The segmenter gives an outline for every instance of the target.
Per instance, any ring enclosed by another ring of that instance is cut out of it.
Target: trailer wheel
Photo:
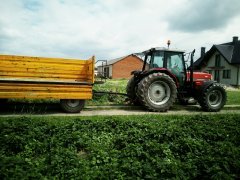
[[[163,73],[153,73],[141,80],[138,86],[137,94],[139,99],[145,107],[151,111],[160,112],[164,112],[168,110],[173,104],[174,103],[177,96],[177,90],[176,85],[172,78],[169,76]]]
[[[127,85],[126,90],[128,97],[129,98],[131,103],[134,105],[140,105],[140,103],[136,94],[136,85],[137,87],[136,81],[134,77],[134,76],[128,81]]]
[[[65,112],[70,113],[78,113],[83,109],[85,102],[85,100],[71,99],[61,99],[60,102],[61,107]]]
[[[202,97],[203,98],[199,99],[199,103],[203,110],[209,112],[216,112],[221,110],[226,103],[227,97],[225,89],[219,83],[215,83],[211,85],[202,91]]]

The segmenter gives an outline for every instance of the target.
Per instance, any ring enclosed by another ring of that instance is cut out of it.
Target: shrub
[[[0,143],[1,147],[0,154],[0,173],[2,178],[7,179],[51,178],[62,179],[143,179],[147,178],[154,179],[168,179],[172,178],[183,179],[206,179],[210,178],[217,179],[234,179],[240,177],[240,133],[240,115],[221,115],[205,116],[200,115],[196,116],[145,116],[105,117],[81,118],[32,118],[27,117],[15,118],[5,118],[0,121]]]

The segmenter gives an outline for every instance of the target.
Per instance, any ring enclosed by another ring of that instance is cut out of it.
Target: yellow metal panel
[[[4,79],[8,80],[8,83],[0,82],[0,98],[42,98],[69,99],[92,99],[92,85],[85,85],[75,84],[77,85],[64,84],[65,80],[72,82],[78,81],[83,82],[94,83],[94,57],[88,60],[79,60],[56,58],[26,57],[26,56],[0,55],[0,79]],[[20,83],[21,80],[26,80],[37,81],[34,83]],[[61,84],[56,84],[55,80],[59,80]],[[46,81],[50,82],[50,84],[42,84]],[[10,82],[12,78],[14,81]]]
[[[81,65],[60,65],[52,64],[49,66],[43,66],[43,65],[39,63],[31,64],[28,63],[27,65],[22,63],[18,63],[14,64],[9,62],[0,62],[1,65],[0,70],[3,71],[28,71],[33,70],[43,72],[47,71],[52,72],[57,72],[59,71],[63,73],[65,71],[71,71],[69,72],[77,71],[75,72],[82,71],[87,71],[87,66]]]
[[[88,73],[88,74],[91,78],[91,82],[94,83],[95,79],[94,80],[95,76],[95,72],[94,74],[95,66],[95,56],[94,56],[88,60],[89,65],[88,68],[89,66]]]
[[[3,92],[0,92],[0,98],[21,98],[28,99],[26,98],[37,99],[50,99],[48,98],[57,99],[91,99],[92,97],[92,93],[86,93],[82,92],[74,93],[64,93],[60,92],[56,93],[52,93],[34,92],[11,92],[7,93]]]
[[[50,73],[40,73],[38,72],[34,73],[18,72],[4,72],[0,71],[0,77],[16,77],[37,78],[54,79],[71,79],[75,80],[82,79],[88,79],[86,73],[84,74],[78,73],[80,74],[66,74]]]
[[[82,67],[86,67],[87,65],[86,61],[84,64],[71,64],[55,63],[51,62],[53,63],[36,62],[20,61],[16,61],[2,60],[0,56],[0,60],[1,66],[12,67],[30,68],[38,68],[55,69],[71,69],[78,70],[78,68]],[[80,59],[79,62],[81,62]]]
[[[54,87],[59,88],[86,88],[90,89],[93,87],[89,85],[69,85],[53,84],[35,84],[16,83],[12,84],[14,83],[0,83],[0,87],[2,88],[5,87],[9,87],[10,90],[10,87],[16,89],[14,88],[23,87],[29,88],[28,87],[36,88],[40,87],[49,88],[56,88]]]
[[[92,98],[92,86],[88,86],[84,85],[85,86],[73,85],[56,85],[50,84],[52,85],[44,84],[25,84],[17,83],[19,84],[4,83],[0,83],[0,98],[41,98],[70,99],[88,99]]]
[[[81,86],[81,88],[77,87],[71,88],[65,86],[61,87],[43,87],[37,86],[39,87],[22,86],[17,87],[11,86],[0,86],[0,91],[5,92],[3,91],[8,92],[12,92],[29,91],[27,92],[33,91],[37,91],[54,92],[70,92],[68,93],[73,92],[91,92],[91,87],[86,88],[82,88]]]
[[[66,64],[86,64],[86,62],[85,60],[75,59],[58,58],[53,58],[37,57],[23,56],[7,55],[0,55],[0,59],[3,60],[17,61],[24,62],[24,61],[29,62],[38,62],[49,63]]]

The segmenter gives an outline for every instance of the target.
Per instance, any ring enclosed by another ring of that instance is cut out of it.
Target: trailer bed
[[[73,59],[54,58],[32,57],[26,56],[4,55],[0,55],[0,98],[4,99],[13,98],[22,98],[45,99],[51,98],[54,99],[83,99],[83,100],[92,98],[92,88],[94,81],[94,57],[87,60]]]

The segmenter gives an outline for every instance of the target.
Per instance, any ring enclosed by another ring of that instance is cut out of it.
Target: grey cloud
[[[24,0],[23,3],[23,7],[31,11],[36,11],[41,10],[39,9],[43,6],[42,5],[38,0]]]
[[[240,1],[238,0],[206,0],[202,1],[198,0],[194,0],[190,1],[186,1],[188,2],[182,6],[179,10],[177,6],[174,14],[170,14],[168,18],[167,19],[169,23],[169,29],[174,30],[184,31],[191,32],[197,32],[207,30],[220,29],[226,27],[229,23],[232,18],[240,14],[239,8],[240,6]]]

